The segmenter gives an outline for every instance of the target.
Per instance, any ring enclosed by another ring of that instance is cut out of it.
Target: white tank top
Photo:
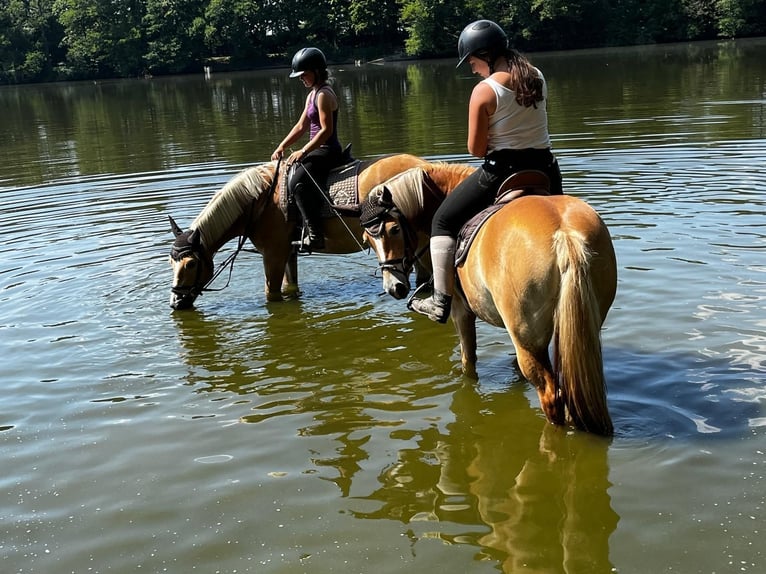
[[[548,130],[546,105],[547,95],[547,85],[541,72],[536,70],[543,81],[543,101],[537,102],[536,106],[525,107],[516,102],[514,92],[490,77],[482,81],[490,86],[496,94],[497,106],[495,113],[489,119],[488,146],[487,153],[504,149],[525,149],[530,148],[545,149],[551,146]]]

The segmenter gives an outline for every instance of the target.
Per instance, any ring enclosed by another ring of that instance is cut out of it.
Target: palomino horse
[[[600,335],[600,330],[615,296],[617,277],[615,254],[607,227],[596,212],[583,201],[571,196],[526,195],[516,198],[490,217],[477,233],[463,263],[457,267],[458,285],[450,313],[460,339],[463,372],[476,377],[476,317],[498,327],[505,327],[515,347],[517,360],[522,374],[536,387],[545,416],[557,426],[568,422],[581,429],[609,436],[614,431],[607,407]],[[444,197],[474,170],[470,166],[450,164],[430,164],[409,170],[373,190],[361,206],[367,240],[375,249],[382,270],[385,290],[396,298],[404,298],[410,290],[409,276],[418,248],[418,235],[430,231],[431,218]],[[552,360],[548,350],[553,342]]]
[[[216,275],[213,258],[220,248],[235,237],[248,238],[263,258],[267,301],[280,301],[284,296],[295,297],[299,295],[297,272],[297,257],[292,244],[296,223],[288,218],[281,200],[283,178],[279,175],[274,183],[278,162],[269,162],[245,169],[235,176],[216,193],[192,223],[188,230],[184,231],[170,218],[172,229],[176,237],[170,255],[173,277],[170,300],[171,307],[178,310],[191,308],[198,297]],[[358,163],[357,182],[359,201],[363,200],[374,186],[409,168],[426,163],[422,159],[408,154],[399,154]],[[325,226],[326,246],[324,253],[350,253],[361,250],[360,238],[362,233],[357,217],[339,216],[328,219]]]

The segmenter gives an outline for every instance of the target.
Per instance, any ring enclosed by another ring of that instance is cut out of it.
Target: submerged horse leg
[[[265,279],[265,291],[267,302],[283,301],[282,288],[283,282],[288,272],[287,270],[289,263],[289,255],[281,254],[277,254],[271,251],[263,252],[263,260]]]
[[[523,347],[514,339],[518,364],[524,377],[534,385],[537,391],[543,412],[551,423],[561,426],[566,422],[564,399],[554,375],[547,349],[538,351],[534,353]]]
[[[477,356],[476,316],[469,308],[461,294],[458,291],[453,298],[451,313],[451,317],[458,335],[460,343],[462,370],[465,375],[471,378],[478,379],[478,374],[476,370]]]
[[[298,261],[297,248],[293,248],[288,258],[282,283],[281,292],[283,296],[290,299],[299,297],[301,295],[298,284]]]

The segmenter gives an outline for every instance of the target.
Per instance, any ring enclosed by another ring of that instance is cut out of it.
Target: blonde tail
[[[601,321],[598,302],[589,271],[592,256],[581,235],[558,230],[553,239],[561,281],[560,295],[554,318],[554,369],[571,421],[578,428],[601,435],[612,436],[613,425],[608,411],[600,335]]]

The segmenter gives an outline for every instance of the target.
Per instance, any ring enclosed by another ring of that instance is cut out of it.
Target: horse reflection
[[[522,386],[516,383],[511,389],[484,395],[478,393],[475,385],[464,385],[454,394],[451,409],[456,417],[444,435],[432,428],[424,429],[417,439],[420,450],[401,449],[398,461],[384,470],[379,479],[383,486],[365,498],[381,503],[377,511],[353,513],[358,519],[397,519],[411,526],[414,538],[440,538],[454,544],[469,544],[477,547],[482,555],[497,562],[505,574],[609,572],[614,568],[609,560],[609,539],[619,519],[610,505],[607,456],[608,443],[591,435],[566,431],[548,424],[530,408]]]

